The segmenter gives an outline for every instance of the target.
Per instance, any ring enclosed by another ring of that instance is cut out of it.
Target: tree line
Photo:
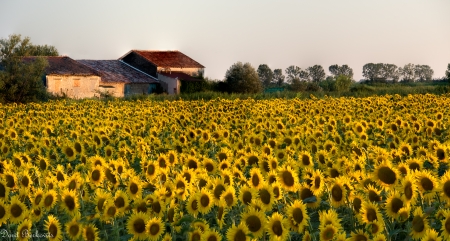
[[[255,93],[260,92],[266,89],[282,88],[294,91],[316,91],[320,90],[331,91],[344,91],[349,89],[350,85],[355,82],[353,69],[347,65],[339,65],[335,64],[328,67],[328,71],[332,74],[327,76],[324,68],[320,65],[314,65],[303,69],[294,65],[289,66],[285,70],[279,69],[272,70],[267,64],[261,64],[255,70],[250,63],[237,62],[230,67],[226,72],[224,81],[219,82],[217,90],[231,92],[240,92]],[[376,63],[368,63],[363,66],[363,72],[364,82],[375,83],[387,83],[427,81],[432,81],[434,72],[429,65],[421,65],[407,64],[402,67],[398,67],[394,64]],[[450,64],[449,64],[444,78],[450,79]]]

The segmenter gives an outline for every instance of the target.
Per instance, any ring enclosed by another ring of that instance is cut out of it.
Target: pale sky
[[[51,0],[0,0],[0,38],[6,38],[13,33],[30,37],[33,43],[54,45],[61,54],[76,59],[117,59],[131,49],[150,50],[179,50],[205,66],[205,76],[215,79],[223,79],[227,69],[236,61],[249,62],[256,68],[261,64],[268,64],[272,69],[279,68],[284,70],[291,65],[296,65],[303,69],[316,64],[321,64],[329,75],[328,67],[333,64],[347,64],[353,68],[356,80],[362,79],[362,66],[367,63],[392,63],[400,67],[408,63],[430,65],[435,72],[434,77],[442,77],[450,60],[450,0],[258,0],[230,0],[224,1],[208,0],[167,0],[163,1],[135,0],[79,0],[73,1]]]

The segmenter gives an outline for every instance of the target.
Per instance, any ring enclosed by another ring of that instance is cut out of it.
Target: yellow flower
[[[50,215],[49,214],[48,219],[45,223],[46,230],[48,231],[49,236],[49,240],[62,240],[62,234],[61,225],[58,219],[52,215]]]
[[[266,220],[265,215],[263,211],[258,211],[252,208],[249,208],[247,212],[243,213],[242,214],[241,219],[243,223],[244,221],[249,230],[254,236],[254,237],[258,239],[261,238],[264,233],[266,224]]]
[[[83,239],[87,241],[97,241],[99,240],[99,236],[98,229],[93,225],[95,224],[88,224],[88,225],[84,227],[83,232]]]
[[[140,213],[132,213],[127,222],[127,227],[128,233],[133,235],[133,237],[139,240],[141,239],[145,239],[147,237],[146,228],[147,217],[144,213],[138,212]]]
[[[10,203],[8,206],[8,211],[9,221],[16,224],[22,221],[27,217],[29,212],[25,204],[19,200],[18,196],[13,196],[10,201]]]
[[[17,236],[18,234],[17,240],[29,240],[31,232],[32,224],[31,220],[27,219],[26,219],[18,226],[17,231]]]
[[[63,207],[66,212],[72,216],[79,212],[78,207],[79,206],[78,197],[75,191],[70,191],[66,189],[63,192],[62,190],[61,198],[61,202]]]
[[[74,216],[71,221],[67,222],[65,225],[66,229],[66,233],[69,237],[72,240],[76,240],[81,236],[82,232],[83,229],[81,224],[79,222],[79,216]]]
[[[208,190],[202,189],[201,188],[198,199],[198,210],[203,214],[205,214],[209,212],[213,205],[213,196]]]
[[[148,238],[153,241],[155,241],[159,239],[163,233],[164,231],[164,227],[161,218],[157,217],[155,217],[146,222],[146,228],[147,238]]]
[[[360,213],[360,217],[362,221],[363,222],[367,224],[377,220],[382,220],[382,216],[378,208],[378,205],[375,203],[364,201],[366,202],[363,202]]]
[[[243,223],[245,222],[239,222],[241,223],[237,226],[234,225],[234,224],[227,230],[226,235],[227,240],[232,241],[246,241],[250,239],[247,236],[248,232],[249,234],[249,230],[248,227]]]
[[[286,215],[288,218],[288,222],[290,230],[301,233],[302,231],[303,233],[303,228],[308,224],[310,217],[309,217],[306,209],[306,205],[304,205],[301,201],[297,200],[296,199],[293,203],[288,206],[286,211]]]
[[[423,237],[426,235],[426,231],[429,229],[429,225],[426,217],[423,212],[421,207],[417,207],[419,208],[416,208],[413,214],[413,217],[411,231],[410,235],[411,235],[413,239],[418,239]]]
[[[278,239],[279,240],[284,240],[288,237],[289,233],[287,220],[280,214],[278,212],[274,212],[268,221],[267,228],[269,235],[272,240]]]
[[[278,171],[278,181],[281,185],[286,191],[296,191],[296,184],[298,184],[298,175],[296,171],[294,170],[289,166],[283,166],[285,167],[281,167]]]

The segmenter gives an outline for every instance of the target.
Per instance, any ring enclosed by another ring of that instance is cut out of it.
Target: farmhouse
[[[199,77],[203,76],[205,67],[179,51],[161,51],[139,50],[131,50],[119,59],[124,62],[148,74],[157,78],[163,82],[162,86],[168,94],[179,94],[182,85],[187,86],[189,83],[201,81]]]
[[[57,95],[61,95],[65,94],[67,97],[74,98],[87,98],[94,97],[98,91],[100,79],[100,75],[97,71],[66,56],[60,56],[56,57],[44,57],[48,62],[49,64],[45,70],[45,78],[44,83],[48,92]],[[26,57],[23,61],[32,61],[37,57]]]
[[[120,60],[79,60],[77,61],[93,69],[99,73],[101,78],[99,85],[99,89],[100,93],[108,93],[115,97],[121,97],[138,94],[149,94],[154,93],[160,84],[157,78],[151,75],[139,70]]]

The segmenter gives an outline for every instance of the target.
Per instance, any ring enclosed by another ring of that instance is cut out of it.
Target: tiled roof
[[[49,64],[45,71],[45,75],[61,75],[68,76],[66,75],[81,76],[88,76],[92,75],[99,76],[99,73],[93,69],[74,60],[69,57],[65,56],[47,56],[43,58],[45,58]],[[24,57],[24,61],[30,61],[35,59],[38,57],[33,56],[29,57]]]
[[[124,63],[119,60],[77,60],[81,63],[94,69],[100,73],[101,78],[101,82],[116,83],[158,83],[157,79],[135,69]]]
[[[174,71],[170,72],[165,72],[159,73],[159,74],[172,78],[187,81],[201,81],[201,79],[193,77],[189,75],[182,72],[179,72]]]
[[[158,67],[165,68],[204,68],[204,66],[182,53],[178,51],[161,51],[139,50],[133,50],[129,52],[135,52],[154,64]]]

